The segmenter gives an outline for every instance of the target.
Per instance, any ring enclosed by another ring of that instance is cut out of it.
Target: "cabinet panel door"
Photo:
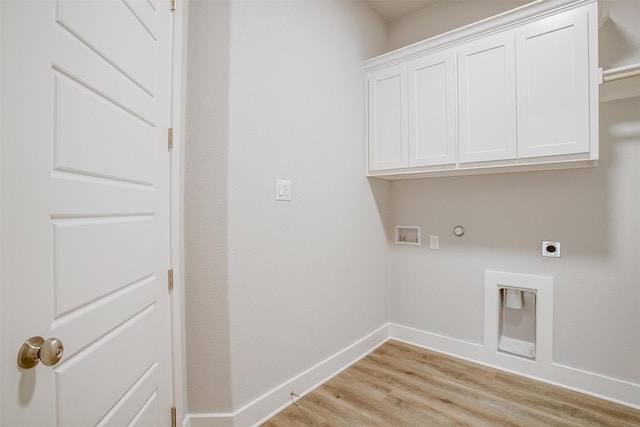
[[[369,167],[370,171],[408,167],[407,106],[406,63],[395,66],[371,73],[368,80],[369,108]]]
[[[469,44],[462,47],[458,52],[459,128],[459,163],[512,159],[516,158],[516,113],[514,39],[510,32],[502,36]]]
[[[589,55],[586,11],[580,11],[548,18],[541,22],[528,25],[516,33],[516,67],[518,79],[518,156],[522,158],[580,153],[589,152]]]
[[[409,107],[409,166],[425,166],[451,164],[456,163],[457,124],[455,55],[452,51],[422,57],[413,61],[408,65]]]

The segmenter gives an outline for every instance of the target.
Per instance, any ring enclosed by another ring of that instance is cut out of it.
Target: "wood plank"
[[[640,426],[640,411],[579,393],[475,364],[399,342],[390,340],[361,360],[267,421],[263,426],[274,427],[315,426],[440,426],[461,425],[482,426]]]

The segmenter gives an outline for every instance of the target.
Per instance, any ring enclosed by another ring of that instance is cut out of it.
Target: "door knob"
[[[36,366],[40,361],[47,366],[52,366],[59,362],[62,357],[64,349],[62,342],[56,338],[51,338],[45,341],[42,337],[36,336],[28,339],[22,346],[18,354],[18,366],[24,369],[30,369]]]

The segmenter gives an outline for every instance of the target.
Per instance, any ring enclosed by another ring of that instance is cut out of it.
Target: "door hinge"
[[[168,272],[168,287],[169,291],[172,291],[174,288],[174,284],[173,269],[169,269]]]
[[[173,148],[173,144],[174,136],[173,128],[168,128],[168,149],[170,152]]]
[[[177,412],[175,407],[172,407],[171,410],[171,427],[177,427]]]
[[[174,11],[177,9],[177,0],[171,0],[171,9],[169,10]]]

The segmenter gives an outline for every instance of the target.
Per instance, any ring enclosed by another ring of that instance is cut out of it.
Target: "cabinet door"
[[[513,33],[509,32],[501,36],[464,45],[458,52],[459,128],[459,162],[463,163],[498,160],[516,159],[516,113],[514,40]]]
[[[368,85],[369,145],[369,170],[373,171],[408,167],[408,150],[407,99],[406,64],[395,65],[369,74]]]
[[[452,51],[422,57],[413,61],[408,66],[409,112],[409,166],[426,166],[452,164],[456,163],[457,124],[456,115],[456,88],[455,55]]]
[[[589,152],[589,54],[586,10],[552,17],[537,23],[527,25],[516,32],[516,67],[518,79],[517,95],[518,123],[518,157],[525,158],[554,155],[560,155]]]

